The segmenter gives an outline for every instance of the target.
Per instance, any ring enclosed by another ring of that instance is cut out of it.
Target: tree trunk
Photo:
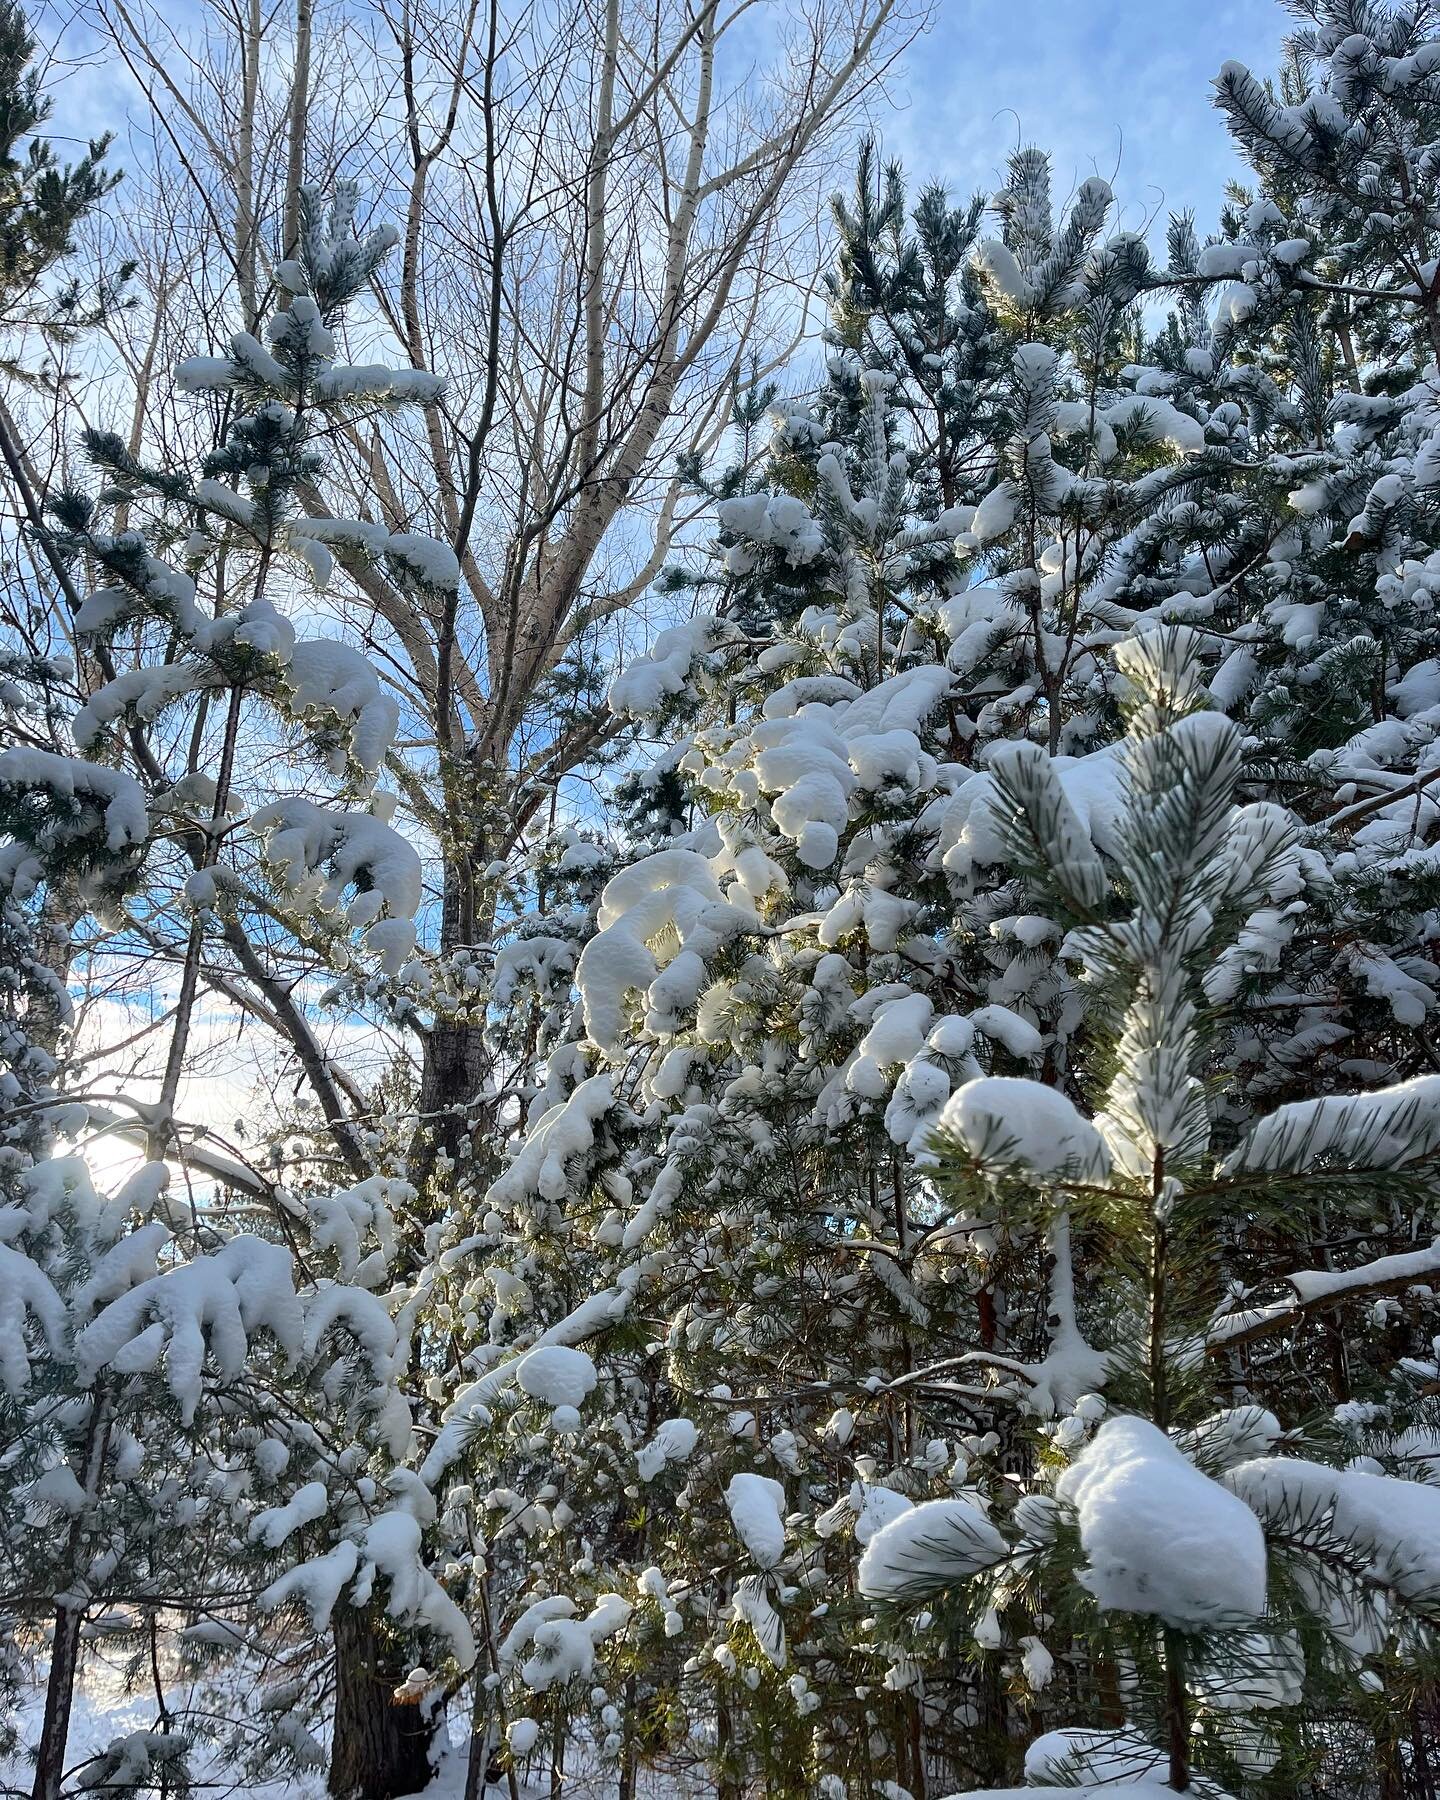
[[[295,46],[291,90],[290,120],[282,249],[284,257],[293,259],[298,249],[300,226],[300,189],[304,181],[310,93],[313,0],[295,0]]]
[[[452,1159],[458,1156],[469,1133],[470,1122],[463,1110],[482,1088],[488,1068],[482,1023],[438,1020],[426,1038],[419,1107],[421,1115],[410,1160],[410,1178],[421,1190],[433,1171],[437,1154],[442,1151]]]
[[[79,1670],[81,1634],[85,1618],[84,1600],[67,1598],[57,1605],[52,1638],[52,1651],[41,1734],[37,1748],[32,1800],[59,1800],[63,1779],[75,1685]],[[67,1562],[73,1589],[81,1588],[80,1577],[85,1560],[85,1533],[90,1511],[96,1501],[110,1438],[112,1411],[109,1392],[103,1383],[93,1391],[86,1441],[77,1474],[90,1504],[73,1517],[69,1531]]]
[[[905,1705],[910,1752],[911,1770],[910,1790],[915,1800],[927,1800],[927,1783],[925,1765],[923,1702],[915,1693],[906,1697]]]
[[[62,1607],[57,1610],[45,1707],[32,1792],[33,1800],[58,1800],[64,1771],[69,1722],[78,1667],[81,1628],[84,1620],[83,1610],[77,1607]]]
[[[561,1800],[564,1786],[566,1738],[568,1723],[563,1703],[557,1702],[553,1712],[553,1737],[550,1779],[550,1800]]]
[[[335,1626],[336,1700],[328,1786],[335,1800],[381,1800],[422,1790],[430,1781],[428,1754],[433,1732],[413,1705],[397,1705],[391,1696],[407,1674],[373,1608],[347,1608],[337,1614]],[[426,1037],[417,1123],[408,1158],[408,1176],[422,1196],[421,1205],[436,1206],[436,1197],[425,1195],[441,1152],[457,1158],[470,1130],[463,1108],[481,1088],[487,1065],[482,1024],[440,1020]],[[441,934],[441,950],[449,952],[472,939],[473,915],[468,870],[460,858],[450,857],[445,866]],[[412,1270],[419,1253],[413,1243],[407,1252]],[[403,1256],[396,1274],[407,1273]]]
[[[635,1677],[632,1673],[625,1681],[623,1723],[624,1738],[617,1796],[617,1800],[637,1800],[638,1748],[635,1716],[638,1687]]]
[[[397,1681],[389,1645],[380,1625],[378,1608],[343,1606],[335,1618],[336,1679],[335,1716],[328,1789],[334,1800],[391,1800],[423,1790],[433,1777],[429,1754],[436,1728],[417,1704],[398,1704],[393,1696]]]
[[[438,1018],[425,1038],[418,1118],[408,1157],[409,1178],[422,1195],[441,1152],[455,1160],[469,1135],[470,1121],[462,1110],[482,1088],[489,1070],[483,1023]],[[476,920],[473,869],[485,865],[486,845],[478,837],[462,851],[446,855],[443,877],[440,949],[444,955],[476,942],[488,922]]]

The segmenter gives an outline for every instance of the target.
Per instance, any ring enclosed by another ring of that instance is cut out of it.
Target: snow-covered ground
[[[88,1660],[71,1719],[67,1768],[73,1770],[117,1738],[136,1730],[153,1729],[157,1720],[154,1693],[147,1688],[127,1691],[122,1660],[95,1653]],[[201,1756],[193,1771],[198,1787],[212,1800],[243,1794],[246,1800],[327,1800],[323,1770],[264,1781],[252,1780],[214,1758]],[[566,1800],[612,1800],[618,1782],[615,1767],[599,1765],[589,1744],[571,1743],[567,1751]],[[703,1772],[692,1778],[666,1770],[640,1769],[636,1800],[700,1800],[714,1793],[714,1782]],[[453,1742],[442,1732],[436,1777],[424,1793],[423,1800],[459,1800],[464,1791],[468,1744],[457,1722]],[[22,1742],[32,1743],[38,1734],[44,1701],[44,1663],[36,1667],[34,1683],[19,1719]],[[0,1759],[0,1794],[16,1789],[27,1792],[34,1772],[24,1755]],[[548,1762],[542,1770],[538,1759],[520,1788],[525,1800],[549,1794]],[[189,1689],[178,1687],[167,1691],[167,1704],[180,1712],[190,1699]],[[491,1797],[509,1793],[504,1785],[485,1790]]]
[[[76,1692],[68,1739],[67,1771],[73,1771],[116,1739],[132,1731],[155,1729],[157,1713],[154,1692],[148,1688],[127,1689],[123,1659],[95,1651],[87,1657],[83,1678]],[[207,1758],[194,1773],[214,1800],[242,1793],[250,1800],[324,1800],[324,1773],[256,1783]],[[28,1700],[22,1704],[19,1725],[22,1744],[32,1744],[38,1736],[44,1702],[46,1665],[39,1663]],[[34,1772],[23,1753],[8,1759],[0,1755],[0,1792],[22,1785],[27,1793]],[[167,1690],[167,1705],[182,1711],[191,1695],[185,1686]]]

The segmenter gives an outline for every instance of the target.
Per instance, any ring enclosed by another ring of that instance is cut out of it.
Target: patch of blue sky
[[[879,120],[884,151],[899,157],[914,177],[941,179],[958,196],[994,190],[1015,145],[1035,142],[1053,153],[1057,199],[1093,173],[1113,183],[1125,228],[1138,230],[1150,218],[1193,207],[1202,234],[1215,225],[1223,183],[1244,172],[1211,101],[1212,80],[1224,60],[1237,59],[1262,74],[1274,69],[1287,20],[1279,5],[1262,0],[939,0],[930,32],[910,50],[894,85],[895,109]]]

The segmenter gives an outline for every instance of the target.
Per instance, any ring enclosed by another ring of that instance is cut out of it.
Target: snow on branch
[[[329,809],[297,796],[262,806],[251,816],[251,827],[263,834],[266,859],[296,904],[313,905],[325,913],[340,914],[350,927],[362,930],[365,945],[388,974],[396,975],[415,946],[415,915],[422,899],[422,872],[418,852],[396,830],[371,814]],[[344,891],[354,886],[355,896],[341,908]]]

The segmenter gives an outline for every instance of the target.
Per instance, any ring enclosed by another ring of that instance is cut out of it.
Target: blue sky
[[[936,0],[934,24],[892,75],[890,101],[876,107],[886,151],[899,155],[915,178],[942,178],[957,196],[996,187],[1005,157],[1018,140],[1038,142],[1054,151],[1057,195],[1097,170],[1113,183],[1126,206],[1125,225],[1135,229],[1150,215],[1191,204],[1202,230],[1213,224],[1221,181],[1240,170],[1209,98],[1209,82],[1223,61],[1233,57],[1264,73],[1274,69],[1286,15],[1269,0]],[[120,133],[117,161],[124,162],[124,111],[131,98],[122,70],[103,58],[70,70],[57,95],[56,137],[79,137],[108,126]],[[74,54],[95,42],[76,26],[72,0],[36,10],[47,37],[63,25],[63,48]],[[159,0],[162,15],[178,22],[197,16],[193,0]],[[765,0],[781,19],[790,0]]]
[[[1053,150],[1057,195],[1095,171],[1113,182],[1132,230],[1152,214],[1194,206],[1202,233],[1214,224],[1222,182],[1240,169],[1209,97],[1211,80],[1223,62],[1234,58],[1265,74],[1275,69],[1287,15],[1267,0],[938,0],[935,27],[910,53],[895,85],[899,108],[882,120],[884,144],[916,177],[943,179],[957,196],[996,187],[1005,157],[1020,138]]]

